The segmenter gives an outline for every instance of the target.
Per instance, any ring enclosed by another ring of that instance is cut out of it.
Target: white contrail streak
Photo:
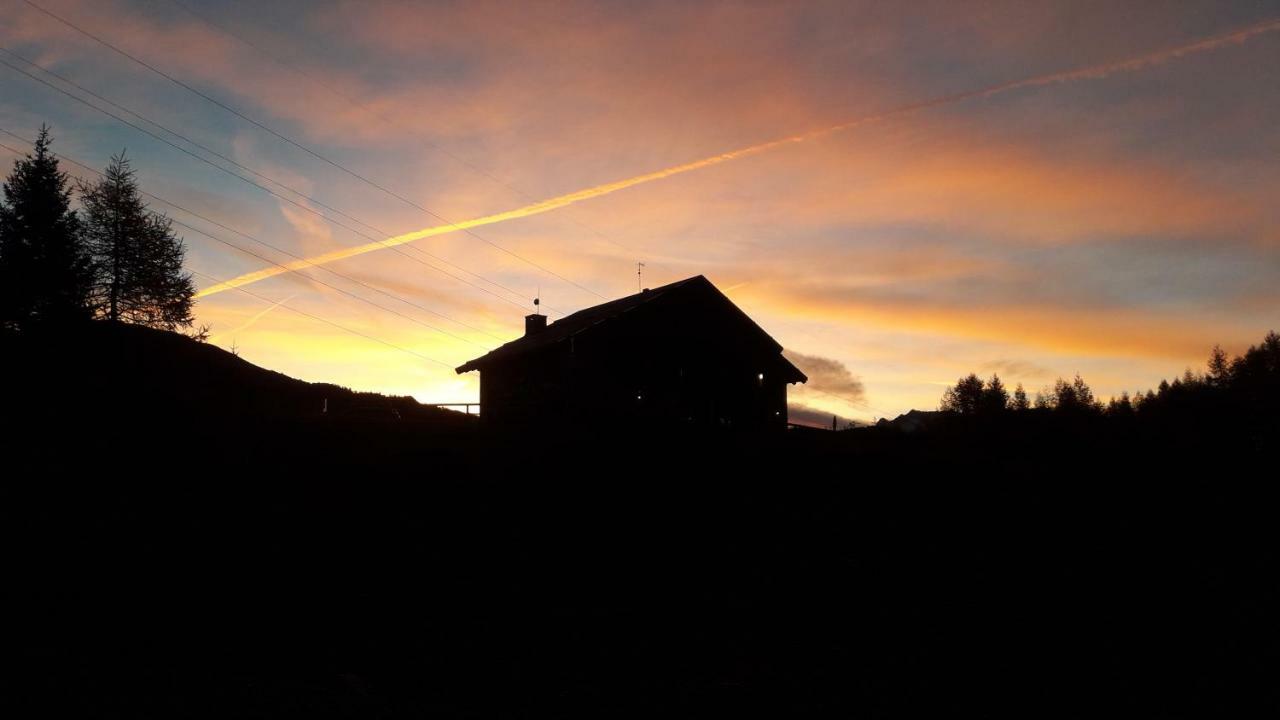
[[[219,333],[208,339],[209,342],[213,342],[217,338],[223,337],[229,335],[234,335],[249,328],[266,315],[277,308],[294,299],[297,295],[296,294],[276,302],[252,316],[249,320],[234,328],[225,332]]]
[[[555,197],[511,210],[458,222],[426,228],[361,245],[346,248],[245,274],[201,290],[196,297],[203,297],[304,268],[336,261],[442,234],[540,214],[636,186],[765,152],[787,145],[806,142],[891,117],[974,98],[983,98],[1022,88],[1031,88],[1105,77],[1120,73],[1133,72],[1189,55],[1243,43],[1253,37],[1280,30],[1280,19],[1273,19],[1226,34],[1120,61],[1031,77],[997,85],[934,98],[861,117],[841,124],[745,147],[671,167]]]

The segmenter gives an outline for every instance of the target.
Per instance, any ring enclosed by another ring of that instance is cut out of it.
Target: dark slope
[[[208,419],[314,419],[326,414],[333,417],[401,419],[445,425],[463,425],[470,420],[457,413],[421,405],[411,398],[361,393],[330,384],[304,382],[252,364],[220,348],[177,334],[132,325],[95,322],[49,332],[1,338],[9,368],[5,382],[12,411],[20,411],[30,418],[88,420],[96,423],[122,416],[166,422],[198,422]]]
[[[31,437],[56,437],[39,452],[8,448],[39,460],[6,475],[6,569],[13,664],[7,698],[21,717],[736,717],[1245,717],[1275,713],[1277,557],[1272,473],[1254,469],[1275,459],[1271,433],[1231,441],[1179,420],[1151,431],[1037,415],[1030,425],[941,424],[940,432],[802,432],[775,438],[637,435],[632,430],[586,436],[547,426],[535,436],[500,437],[403,421],[226,418],[194,424],[153,413],[178,395],[148,352],[131,360],[108,335],[85,345],[122,356],[109,365],[129,371],[138,413],[111,432],[71,432],[80,405],[44,414]],[[213,375],[271,387],[286,380],[182,340],[144,334],[141,342],[176,343],[189,365],[208,362]],[[61,349],[36,374],[105,364]],[[222,400],[213,386],[186,394],[187,409]]]

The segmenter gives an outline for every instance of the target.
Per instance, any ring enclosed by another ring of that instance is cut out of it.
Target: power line
[[[311,276],[295,270],[299,276],[371,305],[376,308],[389,312],[461,341],[487,349],[483,346],[380,305]],[[286,251],[150,193],[139,190],[145,195],[222,228],[289,256],[297,257]],[[285,308],[361,336],[390,346],[447,367],[451,366],[389,342],[353,330],[328,320],[296,309],[280,303]],[[283,267],[280,263],[243,247],[176,219],[171,219],[174,223],[256,258]],[[489,334],[448,317],[323,266],[317,266],[335,275],[452,321],[481,333]],[[865,402],[815,388],[805,387],[805,393],[816,393],[864,410],[879,411]],[[53,153],[55,157],[99,175],[101,172],[64,155]],[[233,288],[266,302],[275,302],[238,286]],[[0,132],[31,144],[30,140],[1,127]],[[22,156],[24,152],[0,142],[0,147]],[[207,274],[190,270],[194,274],[200,275],[220,283],[224,281]]]
[[[20,68],[0,59],[0,63],[19,73],[75,100],[183,153],[234,177],[302,210],[314,214],[328,222],[374,242],[382,244],[404,256],[470,286],[488,293],[518,307],[524,306],[494,293],[400,251],[396,246],[386,244],[382,239],[371,236],[325,215],[308,206],[280,194],[184,148],[109,111],[99,107]],[[126,111],[193,145],[225,159],[234,164],[238,164],[174,131],[126,108]],[[423,251],[427,256],[480,278],[515,295],[520,296],[517,292],[431,254]],[[46,72],[49,71],[1,47],[0,49]],[[305,198],[303,194],[277,181],[271,181]]]
[[[603,299],[608,298],[499,244],[495,243],[404,196],[356,172],[214,98],[58,15],[29,0],[22,0],[25,4],[102,45],[214,105],[347,174],[356,179],[427,214],[441,222],[465,233],[496,249],[572,286]]]
[[[182,135],[147,117],[107,98],[63,75],[7,48],[0,47],[0,51],[25,63],[45,73],[118,110],[125,112],[182,140],[199,149],[251,174],[286,190],[320,207],[330,211],[384,235],[392,234],[363,221],[323,202],[271,177],[190,138]]]
[[[290,306],[281,302],[279,306],[309,318],[325,323],[344,331],[387,346],[452,370],[453,366],[399,345],[345,326],[322,317]],[[234,287],[239,291],[264,302],[275,303],[275,301],[241,287]],[[190,269],[193,274],[201,276],[218,283],[226,282],[211,275]]]
[[[454,339],[486,350],[490,348],[457,335],[390,308],[380,305],[360,296],[307,274],[295,271],[301,277],[379,309],[393,314]],[[172,222],[198,234],[228,246],[236,250],[266,262],[282,266],[282,264],[237,244],[211,234],[201,229],[171,217]],[[57,157],[101,176],[102,173],[79,162],[55,153]],[[139,192],[167,204],[173,205],[165,200],[144,191]],[[0,142],[0,146],[17,154],[23,154],[18,150]],[[416,304],[389,294],[393,298],[416,306]],[[340,277],[362,284],[358,281],[340,274],[334,273]],[[17,137],[21,137],[1,128],[0,132]],[[446,319],[457,322],[441,314],[428,310]],[[84,182],[83,178],[73,176],[78,180]]]
[[[375,302],[347,291],[331,283],[327,283],[316,277],[305,273],[298,273],[300,277],[305,278],[312,282],[322,284],[330,290],[339,292],[346,296],[373,306],[388,313],[400,316],[412,323],[416,323],[446,336],[451,337],[455,340],[479,347],[486,351],[491,349],[482,345],[478,342],[471,341],[466,338],[439,328],[397,310],[393,310],[386,306],[380,305]],[[215,241],[233,248],[260,260],[276,265],[281,265],[273,260],[229,241],[209,233],[176,219],[170,218],[174,223]]]
[[[394,251],[403,256],[447,276],[522,309],[527,306],[496,294],[490,290],[450,273],[402,251],[398,247],[327,216],[311,207],[276,192],[154,133],[20,68],[0,58],[0,64],[126,125],[191,157],[317,217]],[[36,68],[145,121],[193,146],[246,170],[323,207],[329,206],[261,173],[253,170],[187,137],[128,108],[113,102],[1,46],[0,50]],[[417,252],[482,280],[518,297],[524,297],[514,290],[418,248],[411,246]],[[389,233],[352,217],[357,222],[385,235]],[[565,313],[548,307],[559,314]],[[335,209],[340,214],[347,215]]]
[[[277,304],[286,309],[317,321],[323,322],[344,331],[387,346],[452,370],[454,366],[418,352],[372,335],[350,328],[317,315],[292,307],[281,302]],[[275,304],[277,302],[242,287],[236,287],[234,289],[264,302]],[[191,273],[219,283],[226,282],[220,278],[192,269],[186,269]],[[25,152],[0,143],[0,146],[18,155],[25,155]],[[80,164],[63,157],[73,164]]]
[[[170,0],[171,3],[210,27],[252,49],[278,65],[291,71],[369,115],[385,123],[409,132],[433,150],[442,154],[464,167],[528,201],[536,203],[539,199],[507,182],[429,138],[420,131],[380,112],[360,100],[349,95],[295,64],[284,59],[222,24],[197,11],[181,0]],[[622,244],[599,230],[580,221],[571,210],[565,209],[563,214],[571,222],[616,247],[634,254],[641,254],[635,249]]]
[[[293,271],[302,277],[385,311],[407,319],[458,340],[486,349],[480,345],[373,302],[304,273]],[[322,317],[279,303],[285,308],[305,316],[331,325],[345,331],[388,346],[452,369],[451,365],[373,336],[351,329]],[[146,191],[139,191],[145,195],[231,232],[238,234],[281,253],[295,257],[289,253],[247,234],[224,225]],[[176,219],[171,219],[174,223],[251,256],[276,265],[280,263],[243,247]],[[805,387],[804,392],[819,394],[842,402],[856,408],[878,412],[875,408],[864,402],[815,388]],[[434,314],[440,314],[345,275],[317,265],[333,274]],[[100,175],[99,171],[64,155],[53,153],[60,159]],[[250,296],[269,303],[276,302],[238,286],[233,288]],[[211,275],[193,270],[188,271],[219,283],[225,282]],[[0,142],[1,147],[19,156],[25,152]],[[30,143],[28,139],[0,127],[0,132]],[[454,320],[465,327],[483,332]],[[439,316],[452,320],[448,316]]]
[[[325,265],[309,264],[328,273],[436,316],[437,316],[500,342],[504,339],[378,287],[332,269]],[[150,198],[277,252],[295,259],[305,261],[305,259],[284,249],[187,208],[172,201],[139,188],[140,193]],[[64,155],[53,153],[56,157],[96,174],[101,174],[98,170]],[[0,132],[32,145],[30,140],[0,126]],[[266,261],[284,267],[281,263],[250,253]],[[1,143],[0,146],[16,153],[22,152]],[[210,237],[214,237],[201,230],[193,228],[194,231]],[[308,274],[301,276],[313,280]],[[191,226],[176,220],[185,227]]]

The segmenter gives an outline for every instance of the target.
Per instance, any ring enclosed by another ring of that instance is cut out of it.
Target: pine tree
[[[1021,382],[1016,387],[1015,391],[1009,403],[1009,409],[1016,411],[1022,411],[1030,409],[1029,399]]]
[[[1050,397],[1051,406],[1057,410],[1073,410],[1077,409],[1077,398],[1075,386],[1059,377],[1056,381]]]
[[[1214,345],[1210,358],[1208,362],[1208,372],[1207,379],[1210,384],[1216,387],[1224,387],[1229,384],[1230,376],[1230,361],[1226,353],[1219,345]]]
[[[1096,410],[1100,409],[1100,404],[1095,398],[1094,394],[1089,386],[1077,372],[1074,378],[1072,384],[1076,401],[1081,409],[1090,410]]]
[[[1125,416],[1132,415],[1135,409],[1134,404],[1127,391],[1123,391],[1118,398],[1113,396],[1109,401],[1106,410],[1109,415],[1116,416]]]
[[[101,180],[81,187],[86,235],[97,269],[94,286],[94,296],[99,315],[111,321],[122,321],[170,330],[191,326],[193,320],[191,309],[195,290],[191,276],[182,270],[185,250],[182,240],[173,232],[171,219],[152,211],[142,202],[132,168],[123,154],[113,157]]]
[[[1054,392],[1052,389],[1046,387],[1037,392],[1034,403],[1034,407],[1041,410],[1052,409],[1055,401]]]
[[[1078,373],[1071,382],[1058,378],[1052,390],[1046,400],[1045,405],[1064,412],[1096,412],[1102,410],[1102,405],[1095,397],[1091,388]],[[1037,407],[1042,406],[1037,398]]]
[[[70,204],[71,193],[67,174],[60,170],[57,158],[50,150],[52,139],[46,126],[42,126],[34,146],[34,152],[15,162],[13,171],[3,184],[3,199],[0,203],[0,328],[20,328],[34,322],[56,322],[83,319],[90,317],[89,292],[92,277],[91,260],[80,236],[80,223]]]
[[[1009,395],[1004,385],[997,374],[993,374],[981,394],[979,411],[986,413],[997,413],[1006,409],[1009,402]]]
[[[940,403],[940,409],[944,411],[955,412],[963,414],[971,414],[976,413],[980,406],[980,401],[983,390],[983,381],[973,373],[960,379],[954,387],[948,387],[944,393]]]

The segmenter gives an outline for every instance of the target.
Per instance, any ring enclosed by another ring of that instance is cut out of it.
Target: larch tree
[[[191,311],[195,290],[191,275],[183,271],[185,249],[182,239],[173,232],[171,220],[162,214],[151,211],[141,199],[134,173],[123,153],[113,157],[99,182],[80,186],[85,235],[97,269],[94,285],[94,298],[99,316],[111,321],[121,321],[169,330],[190,327],[193,322]]]
[[[80,236],[80,225],[76,212],[70,208],[71,193],[67,174],[60,170],[58,159],[50,149],[52,140],[47,126],[42,126],[31,154],[15,162],[13,170],[3,183],[3,198],[0,202],[0,327],[16,329],[40,322],[61,322],[87,319],[91,314],[89,299],[93,273],[91,258]]]

